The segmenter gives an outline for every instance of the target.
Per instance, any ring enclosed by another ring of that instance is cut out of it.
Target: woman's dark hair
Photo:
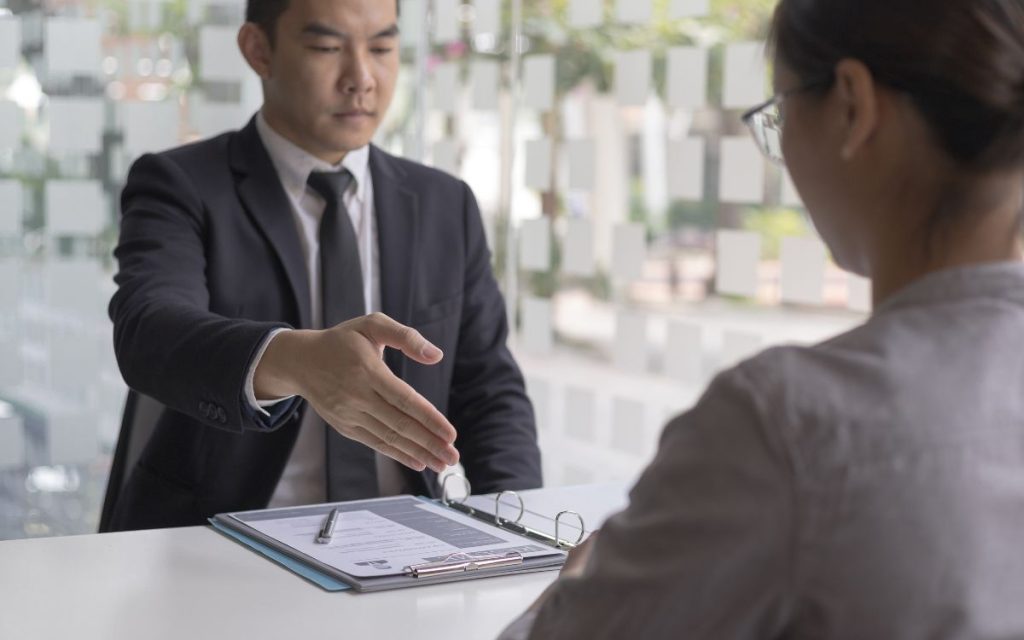
[[[841,58],[858,59],[869,68],[877,82],[909,95],[943,148],[962,167],[983,171],[1024,165],[1024,0],[780,0],[772,24],[768,45],[779,61],[806,83],[829,79]]]
[[[290,0],[248,0],[246,6],[246,21],[259,25],[267,36],[272,46],[276,32],[276,25],[281,15],[287,10]],[[396,11],[400,14],[401,0],[396,0]]]

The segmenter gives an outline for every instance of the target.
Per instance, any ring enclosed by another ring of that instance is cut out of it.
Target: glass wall
[[[467,180],[479,199],[514,330],[512,341],[537,412],[548,485],[632,479],[650,458],[666,418],[690,406],[714,373],[763,347],[784,342],[813,342],[856,324],[869,306],[868,286],[835,268],[801,212],[799,198],[784,173],[761,158],[738,116],[771,93],[761,42],[773,0],[402,0],[403,70],[398,95],[377,142],[386,149],[435,166]],[[260,105],[260,87],[234,46],[245,0],[9,0],[0,4],[0,539],[93,532],[96,525],[126,392],[112,354],[106,304],[110,297],[118,198],[128,167],[138,155],[242,126]]]

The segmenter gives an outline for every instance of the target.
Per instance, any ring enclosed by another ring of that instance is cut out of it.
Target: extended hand
[[[376,312],[321,331],[290,331],[279,334],[271,341],[257,369],[254,381],[257,397],[297,395],[304,397],[318,414],[342,435],[362,443],[418,471],[428,467],[438,472],[458,461],[459,455],[453,446],[456,430],[433,405],[388,369],[382,358],[385,347],[396,348],[418,363],[429,365],[440,362],[444,354],[416,331]]]

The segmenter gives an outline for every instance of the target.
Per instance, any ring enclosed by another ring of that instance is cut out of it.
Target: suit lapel
[[[379,243],[382,308],[384,314],[403,324],[409,323],[411,313],[413,270],[417,263],[418,237],[418,199],[415,193],[404,185],[405,173],[393,159],[375,147],[371,145],[370,160]],[[401,376],[404,370],[404,358],[395,350],[387,350],[384,360],[396,375]]]
[[[259,136],[254,119],[235,136],[231,153],[232,168],[238,173],[238,192],[244,206],[273,248],[284,269],[299,312],[300,328],[312,327],[309,279],[290,205],[275,169]]]

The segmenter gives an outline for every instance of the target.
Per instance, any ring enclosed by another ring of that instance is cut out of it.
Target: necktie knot
[[[349,170],[343,168],[342,170],[333,172],[311,172],[306,183],[323,198],[326,202],[340,202],[343,195],[355,179]]]

